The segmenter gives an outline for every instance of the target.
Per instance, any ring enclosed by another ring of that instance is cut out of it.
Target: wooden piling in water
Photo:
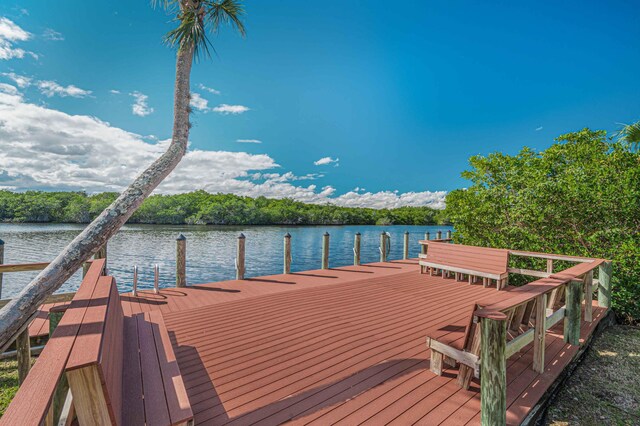
[[[186,237],[181,233],[176,240],[176,287],[186,287]]]
[[[330,236],[328,232],[323,233],[322,248],[322,262],[321,269],[329,269],[329,248]]]
[[[138,269],[137,265],[134,266],[133,275],[133,285],[132,294],[133,296],[137,296],[139,294],[137,294],[138,274]]]
[[[440,230],[439,229],[436,233],[436,239],[438,240],[442,239],[442,231]]]
[[[447,230],[446,234],[446,238],[449,239],[453,238],[452,237],[452,232],[451,230]]]
[[[154,267],[154,293],[157,294],[159,293],[159,266],[157,263]]]
[[[291,271],[292,254],[291,247],[291,237],[290,233],[286,233],[284,237],[284,261],[283,274],[289,274]]]
[[[4,263],[4,255],[5,245],[4,241],[0,238],[0,265]],[[2,293],[3,277],[3,273],[0,272],[0,300],[1,298]]]
[[[361,263],[361,233],[357,232],[354,237],[354,249],[353,247],[354,255],[354,265],[358,267]]]
[[[386,232],[383,231],[380,236],[380,262],[386,262],[387,260],[387,243],[386,245],[387,237]]]
[[[480,396],[481,400],[481,424],[487,426],[497,426],[506,425],[506,401],[507,397],[506,372],[506,324],[507,316],[500,312],[491,312],[481,315],[479,313],[481,332],[481,376],[480,380],[481,386]]]
[[[404,234],[403,247],[403,259],[405,260],[409,258],[409,232],[407,231],[406,230]]]
[[[236,280],[243,280],[245,275],[245,246],[246,238],[244,234],[240,233],[237,239],[237,245],[236,268]]]
[[[425,245],[421,245],[421,252],[422,254],[426,254],[427,250],[427,246]],[[429,241],[430,239],[430,232],[425,232],[425,240]]]
[[[599,267],[599,272],[598,279],[599,283],[598,294],[598,306],[606,308],[610,308],[611,304],[611,289],[612,267],[612,263],[609,261],[602,263]]]
[[[582,289],[582,282],[579,280],[573,280],[566,284],[566,315],[564,323],[564,341],[573,345],[579,345],[580,333]]]

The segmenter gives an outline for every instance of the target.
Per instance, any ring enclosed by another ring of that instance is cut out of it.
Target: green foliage
[[[128,223],[173,224],[257,225],[318,225],[375,224],[382,221],[386,224],[427,225],[436,223],[441,212],[428,207],[405,207],[379,210],[364,208],[348,208],[327,204],[323,205],[307,204],[289,199],[276,199],[243,197],[230,194],[210,194],[204,191],[197,191],[189,193],[172,195],[153,195],[145,200]],[[0,221],[13,222],[51,222],[88,223],[116,199],[117,193],[103,193],[90,195],[80,192],[50,192],[30,191],[23,193],[0,191]]]
[[[623,143],[627,144],[631,147],[636,150],[640,147],[640,121],[630,124],[624,126],[618,133],[618,139]]]
[[[560,136],[554,145],[539,153],[527,148],[514,156],[496,153],[485,156],[475,156],[470,159],[471,169],[462,174],[473,184],[465,190],[455,190],[447,195],[445,214],[456,227],[455,240],[469,244],[605,258],[614,260],[613,305],[619,316],[632,321],[640,320],[640,266],[636,263],[640,252],[640,157],[628,144],[608,139],[605,131],[584,130]]]

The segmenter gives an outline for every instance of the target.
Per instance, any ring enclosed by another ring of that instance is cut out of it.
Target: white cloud
[[[16,73],[10,72],[12,73],[2,73],[2,75],[7,77],[15,82],[20,88],[24,88],[28,87],[31,83],[32,79],[29,77],[24,76],[15,74]]]
[[[217,90],[206,86],[202,84],[199,84],[198,86],[199,88],[208,92],[212,94],[219,95],[221,94],[221,92]]]
[[[143,117],[153,113],[154,109],[148,106],[147,102],[148,96],[138,91],[135,91],[129,94],[134,98],[134,102],[132,105],[132,114]]]
[[[4,86],[0,92],[0,189],[23,190],[31,189],[52,190],[84,190],[88,192],[119,191],[126,187],[141,171],[165,151],[170,140],[159,141],[120,129],[94,117],[69,114],[25,101],[17,91]],[[365,193],[350,192],[336,197],[336,189],[330,185],[319,187],[315,185],[297,186],[301,181],[323,179],[323,174],[310,174],[298,176],[291,172],[279,172],[280,167],[273,158],[266,154],[256,155],[244,152],[189,150],[176,169],[158,188],[157,193],[176,193],[203,189],[209,192],[231,193],[254,197],[291,198],[305,202],[381,208],[408,205],[430,205],[441,208],[444,204],[444,192],[414,192],[403,194],[393,192]]]
[[[16,87],[9,84],[4,83],[0,83],[0,92],[10,95],[19,95],[18,89]]]
[[[535,130],[535,131],[539,131],[543,130],[543,128],[541,125],[539,128],[538,126]]]
[[[92,93],[91,91],[82,89],[77,87],[73,85],[63,86],[54,81],[38,81],[37,84],[38,90],[43,94],[48,97],[59,96],[64,97],[71,96],[69,97],[82,98],[88,96]]]
[[[45,29],[42,35],[45,39],[52,41],[63,41],[64,37],[61,33],[50,28],[46,28],[48,29]]]
[[[259,144],[263,143],[262,142],[261,140],[253,139],[237,139],[236,142],[239,143]]]
[[[313,164],[317,166],[324,165],[334,164],[337,166],[339,162],[339,158],[334,159],[330,157],[324,157],[314,162]]]
[[[112,89],[109,91],[111,94],[117,94],[115,95],[122,93],[118,90]]]
[[[28,54],[37,59],[37,55],[33,53],[20,48],[14,47],[15,43],[29,40],[31,38],[31,34],[24,30],[12,21],[5,17],[0,17],[0,60],[6,60],[14,58],[22,59],[27,54]]]
[[[202,98],[200,94],[193,92],[191,93],[190,104],[194,109],[204,112],[205,112],[209,111],[208,102],[206,99]]]
[[[248,107],[240,105],[235,105],[221,104],[211,109],[212,111],[217,112],[223,114],[241,114],[245,112],[250,110]]]

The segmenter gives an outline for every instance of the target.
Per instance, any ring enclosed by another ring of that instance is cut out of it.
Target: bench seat
[[[99,278],[83,319],[66,366],[66,373],[73,398],[73,406],[80,425],[138,425],[169,426],[191,424],[193,416],[170,340],[160,312],[139,314],[132,317],[124,316],[114,277],[104,276]]]

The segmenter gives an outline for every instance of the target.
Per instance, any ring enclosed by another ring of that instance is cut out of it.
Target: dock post
[[[585,300],[584,317],[585,321],[589,322],[593,322],[593,270],[592,270],[585,274]]]
[[[442,239],[442,231],[440,230],[438,230],[436,234],[436,239],[438,240]]]
[[[236,268],[236,280],[243,280],[245,273],[245,246],[246,238],[244,234],[241,232],[237,238],[237,245]]]
[[[186,287],[186,237],[181,233],[176,240],[176,287]]]
[[[446,235],[446,239],[451,239],[452,237],[452,232],[451,230],[447,230]]]
[[[31,365],[31,354],[29,332],[28,326],[26,326],[25,329],[18,334],[16,340],[16,349],[18,369],[18,376],[19,384],[22,384],[26,378],[29,372]]]
[[[159,293],[159,265],[157,264],[155,264],[154,269],[154,293],[157,294]]]
[[[533,354],[533,370],[539,373],[543,373],[545,364],[544,357],[545,352],[546,322],[547,294],[542,294],[537,296],[535,304],[535,324],[534,331]]]
[[[5,244],[3,240],[1,238],[0,240],[0,264],[1,266],[4,262],[4,246]],[[0,300],[1,298],[2,293],[3,277],[3,273],[0,272]]]
[[[573,345],[579,345],[580,333],[582,289],[582,281],[576,279],[567,283],[566,301],[566,316],[564,322],[564,341]]]
[[[292,254],[291,247],[291,235],[287,232],[284,237],[284,263],[283,274],[289,274],[291,271]]]
[[[386,232],[383,231],[380,236],[380,262],[386,262],[387,260],[387,243],[386,245],[387,237]]]
[[[63,374],[60,379],[54,393],[52,401],[52,405],[51,409],[55,425],[57,421],[60,417],[69,388],[68,382],[66,378],[66,374]],[[49,315],[49,337],[51,338],[61,319],[69,306],[69,304],[60,305],[50,308]]]
[[[488,312],[480,315],[481,339],[481,381],[481,425],[486,426],[497,426],[506,425],[506,401],[507,397],[506,374],[506,324],[507,316],[500,312]]]
[[[106,269],[107,259],[107,242],[105,242],[105,244],[95,253],[94,258],[95,259],[105,259],[105,267]]]
[[[354,246],[353,250],[354,254],[354,265],[358,267],[361,263],[361,233],[357,232],[354,237]]]
[[[404,241],[403,239],[404,244],[403,249],[403,259],[405,260],[409,258],[409,232],[407,231],[405,231],[404,236]]]
[[[323,233],[322,248],[322,262],[321,269],[329,269],[329,246],[330,236],[328,232]]]
[[[612,263],[609,261],[602,263],[599,267],[599,272],[598,279],[599,283],[598,294],[598,306],[606,308],[610,308],[611,304],[611,289],[612,267]]]
[[[421,253],[426,255],[427,247],[426,245],[422,245],[421,248]],[[429,241],[430,239],[430,232],[425,232],[425,240]]]
[[[137,295],[138,274],[138,269],[137,265],[134,265],[133,276],[133,286],[132,295],[137,297],[138,293]]]

